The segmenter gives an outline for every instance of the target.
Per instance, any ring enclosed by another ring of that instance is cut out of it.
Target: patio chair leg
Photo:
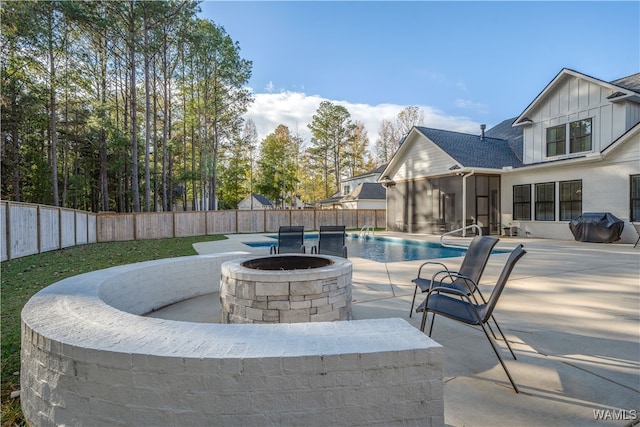
[[[635,249],[640,241],[640,233],[639,236],[634,245],[634,247]]]
[[[413,311],[418,288],[417,283],[415,286],[414,293],[410,310],[409,316],[411,319]]]
[[[491,318],[494,322],[499,332],[507,346],[515,361],[516,360],[517,360],[516,356],[511,347],[509,342],[506,338],[493,315],[492,314]],[[487,325],[492,332],[495,338],[497,339],[495,335],[491,329],[488,323],[487,324]]]
[[[428,311],[425,309],[423,312],[423,313],[420,326],[420,331],[424,332],[427,318],[428,314]]]
[[[493,328],[491,328],[490,324],[487,323],[487,326],[489,330],[492,334],[493,338],[497,340],[498,338],[493,330]],[[498,329],[499,327],[496,322],[496,326],[498,326]],[[495,323],[495,320],[494,321]]]
[[[430,337],[432,334],[432,332],[435,320],[435,313],[433,313],[432,316],[430,324],[429,332],[428,336]]]
[[[504,370],[508,378],[516,393],[520,393],[503,360],[499,353],[496,343],[492,339],[488,333],[483,323],[479,324],[482,328],[492,347],[492,348]]]

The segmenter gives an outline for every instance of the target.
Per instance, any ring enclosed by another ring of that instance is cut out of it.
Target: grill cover
[[[583,213],[583,214],[571,220],[569,224],[570,229],[576,241],[604,243],[611,243],[619,240],[625,223],[610,213]]]

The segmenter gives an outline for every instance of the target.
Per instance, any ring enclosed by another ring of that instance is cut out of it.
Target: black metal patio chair
[[[271,254],[298,253],[305,253],[304,238],[304,226],[280,226],[278,233],[278,241],[277,245],[271,246],[270,251]]]
[[[468,279],[463,282],[469,285],[468,290],[460,290],[445,286],[433,287],[427,294],[426,298],[416,311],[423,312],[420,330],[424,332],[428,312],[432,313],[428,336],[431,336],[436,314],[441,315],[466,324],[480,326],[491,345],[493,350],[497,357],[514,389],[518,393],[519,391],[500,354],[496,343],[487,331],[488,322],[492,317],[493,312],[515,265],[526,253],[521,243],[511,253],[497,281],[487,302],[478,303],[469,296],[477,286],[476,282],[470,284]],[[509,343],[498,325],[499,331],[514,359],[517,359]],[[451,276],[457,276],[454,272]]]
[[[345,243],[346,231],[346,226],[320,226],[319,233],[318,246],[312,246],[312,253],[331,255],[347,258],[347,248]]]
[[[455,277],[448,274],[453,273],[445,264],[438,262],[428,261],[419,266],[418,277],[412,280],[415,286],[409,317],[412,317],[412,313],[415,305],[415,301],[418,288],[423,293],[436,286],[447,286],[462,291],[468,290],[467,286],[464,282],[465,277],[469,279],[474,283],[479,283],[481,277],[493,249],[500,239],[492,236],[475,236],[471,242],[466,252],[460,268],[456,272],[459,276]],[[423,276],[423,268],[434,266],[443,269],[437,271],[429,278]],[[445,282],[442,280],[449,279]]]

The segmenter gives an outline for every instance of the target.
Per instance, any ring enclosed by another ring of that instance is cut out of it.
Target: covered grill
[[[624,226],[624,222],[616,217],[612,213],[585,213],[571,220],[569,224],[570,229],[576,241],[604,243],[611,243],[619,240]]]

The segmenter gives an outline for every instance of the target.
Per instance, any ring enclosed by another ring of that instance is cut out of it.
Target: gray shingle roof
[[[342,199],[343,201],[358,200],[382,200],[386,199],[386,190],[382,184],[376,183],[361,183],[353,190],[346,196]]]
[[[518,128],[508,129],[510,124],[508,119],[485,133],[485,137],[481,139],[479,135],[468,134],[423,127],[415,128],[454,159],[465,167],[493,168],[500,169],[505,166],[518,167],[522,166],[521,156],[522,150],[522,130]],[[520,152],[517,154],[518,146]]]
[[[640,72],[632,75],[621,78],[610,82],[612,84],[623,88],[629,90],[640,93]]]
[[[253,193],[252,196],[260,203],[265,206],[273,206],[272,202],[268,200],[265,196],[259,194]]]
[[[361,174],[355,175],[348,178],[347,180],[351,180],[370,175],[380,174],[386,168],[387,164],[384,164],[379,166],[374,169]]]

